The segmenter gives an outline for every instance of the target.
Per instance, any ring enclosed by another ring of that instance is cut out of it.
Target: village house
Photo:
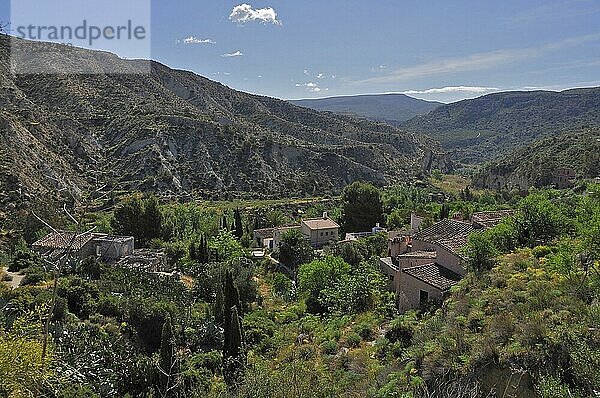
[[[388,257],[380,258],[380,269],[387,276],[389,289],[396,293],[398,308],[402,311],[418,308],[432,301],[437,302],[443,301],[450,288],[457,283],[465,275],[464,262],[467,260],[462,252],[467,243],[469,234],[479,229],[491,228],[512,214],[512,210],[474,213],[469,221],[464,221],[452,219],[444,219],[433,225],[410,235],[406,232],[391,232],[388,242]]]
[[[338,240],[339,229],[340,227],[337,223],[328,217],[327,213],[324,213],[322,218],[318,218],[302,220],[301,225],[301,232],[314,248],[320,248],[330,243]]]
[[[322,218],[303,219],[299,225],[289,225],[273,228],[258,229],[253,231],[254,239],[254,244],[258,247],[262,247],[271,250],[276,250],[280,245],[283,235],[291,230],[297,230],[301,232],[305,239],[307,239],[314,248],[318,249],[334,241],[338,241],[339,230],[340,226],[334,221],[328,217],[327,213],[324,213]]]
[[[117,236],[100,233],[79,233],[68,231],[56,231],[49,234],[34,243],[31,248],[45,258],[57,259],[66,254],[78,260],[84,260],[88,258],[94,258],[105,263],[130,268],[145,270],[149,272],[169,272],[166,262],[165,253],[159,250],[143,249],[135,249],[134,237],[128,236]]]
[[[44,257],[53,258],[57,258],[65,254],[69,251],[71,256],[80,260],[91,257],[95,257],[104,262],[108,263],[112,263],[132,253],[134,249],[134,237],[119,236],[97,233],[79,233],[67,231],[54,231],[32,244],[32,249]]]
[[[260,228],[262,229],[257,229],[253,231],[253,247],[265,248],[273,251],[274,245],[274,241],[273,237],[275,228]]]
[[[556,188],[561,189],[572,187],[576,178],[576,171],[569,167],[558,167],[554,172],[552,183],[554,184]]]

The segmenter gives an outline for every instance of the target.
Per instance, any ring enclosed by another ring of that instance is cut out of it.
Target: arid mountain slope
[[[19,196],[42,195],[62,189],[77,196],[99,188],[104,192],[113,188],[120,190],[150,190],[165,194],[214,196],[249,193],[254,196],[301,195],[336,191],[352,180],[368,180],[381,184],[412,177],[421,170],[423,163],[441,168],[445,168],[444,157],[430,156],[431,149],[437,154],[436,146],[418,134],[404,132],[384,124],[321,113],[292,105],[284,101],[239,92],[190,72],[174,70],[152,61],[150,74],[106,74],[107,66],[121,70],[133,69],[138,61],[121,60],[113,54],[75,49],[64,59],[55,55],[48,55],[47,63],[59,69],[62,62],[79,63],[98,73],[83,75],[56,74],[12,75],[9,71],[10,37],[0,34],[0,66],[3,78],[0,90],[0,143],[2,147],[2,195],[15,195],[15,189],[21,188]]]

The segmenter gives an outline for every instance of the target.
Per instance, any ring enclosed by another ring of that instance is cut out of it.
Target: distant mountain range
[[[367,95],[345,96],[316,99],[291,100],[290,102],[296,105],[305,107],[320,111],[328,111],[340,114],[352,115],[366,118],[377,121],[384,121],[396,125],[419,115],[423,115],[437,108],[443,104],[439,102],[435,102],[418,99],[402,94],[381,94],[377,95]]]
[[[422,165],[439,167],[436,146],[419,134],[407,133],[385,124],[319,112],[293,105],[285,101],[239,92],[190,72],[174,70],[153,61],[149,74],[105,74],[106,66],[129,70],[138,62],[123,60],[110,53],[71,49],[68,61],[53,53],[39,52],[48,66],[59,70],[63,63],[80,64],[97,73],[84,75],[55,74],[11,75],[9,65],[10,40],[18,47],[25,42],[0,34],[0,205],[6,201],[22,203],[33,198],[42,198],[50,192],[62,192],[75,198],[93,191],[94,196],[113,191],[143,190],[188,197],[223,197],[227,195],[286,196],[320,194],[338,191],[353,180],[365,180],[383,184],[409,178],[421,172]],[[29,41],[28,46],[53,45]]]
[[[494,159],[507,154],[540,138],[557,136],[563,131],[575,131],[582,128],[600,126],[600,88],[573,89],[560,92],[543,91],[494,93],[477,98],[444,105],[423,116],[418,116],[402,124],[402,128],[426,134],[439,141],[452,158],[467,163],[480,163]]]

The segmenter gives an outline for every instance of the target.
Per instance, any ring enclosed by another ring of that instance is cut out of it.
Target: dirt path
[[[9,272],[7,268],[2,268],[2,270],[6,272],[8,275],[12,276],[12,281],[7,281],[3,283],[5,283],[12,287],[13,289],[18,287],[25,276],[24,274],[12,272]]]

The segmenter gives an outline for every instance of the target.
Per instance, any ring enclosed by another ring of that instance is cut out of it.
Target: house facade
[[[118,260],[133,253],[134,247],[134,238],[129,236],[116,236],[98,233],[79,233],[68,231],[54,231],[32,244],[32,249],[41,255],[48,258],[58,258],[68,253],[71,257],[81,260],[91,257],[95,257],[104,262],[109,263],[113,263]]]
[[[274,246],[274,242],[273,237],[275,228],[262,228],[253,231],[253,246],[255,247],[266,248],[273,251]]]
[[[292,230],[296,230],[300,232],[313,248],[318,249],[332,242],[338,241],[339,237],[339,225],[324,213],[323,217],[319,218],[303,219],[299,225],[289,225],[273,228],[269,228],[254,230],[254,246],[265,248],[272,250],[278,249],[284,234]]]
[[[474,213],[469,221],[464,221],[452,219],[444,219],[429,227],[413,233],[409,236],[405,233],[391,233],[388,242],[388,257],[380,258],[380,270],[387,276],[389,289],[396,293],[397,304],[400,311],[418,308],[432,302],[442,302],[452,286],[459,282],[465,274],[464,264],[467,259],[462,252],[467,243],[469,235],[474,231],[493,227],[513,213],[509,210],[502,211]]]
[[[328,217],[326,213],[325,213],[322,218],[306,219],[301,222],[301,231],[303,235],[310,243],[315,248],[320,248],[330,243],[338,240],[339,230],[340,226],[334,221]]]

